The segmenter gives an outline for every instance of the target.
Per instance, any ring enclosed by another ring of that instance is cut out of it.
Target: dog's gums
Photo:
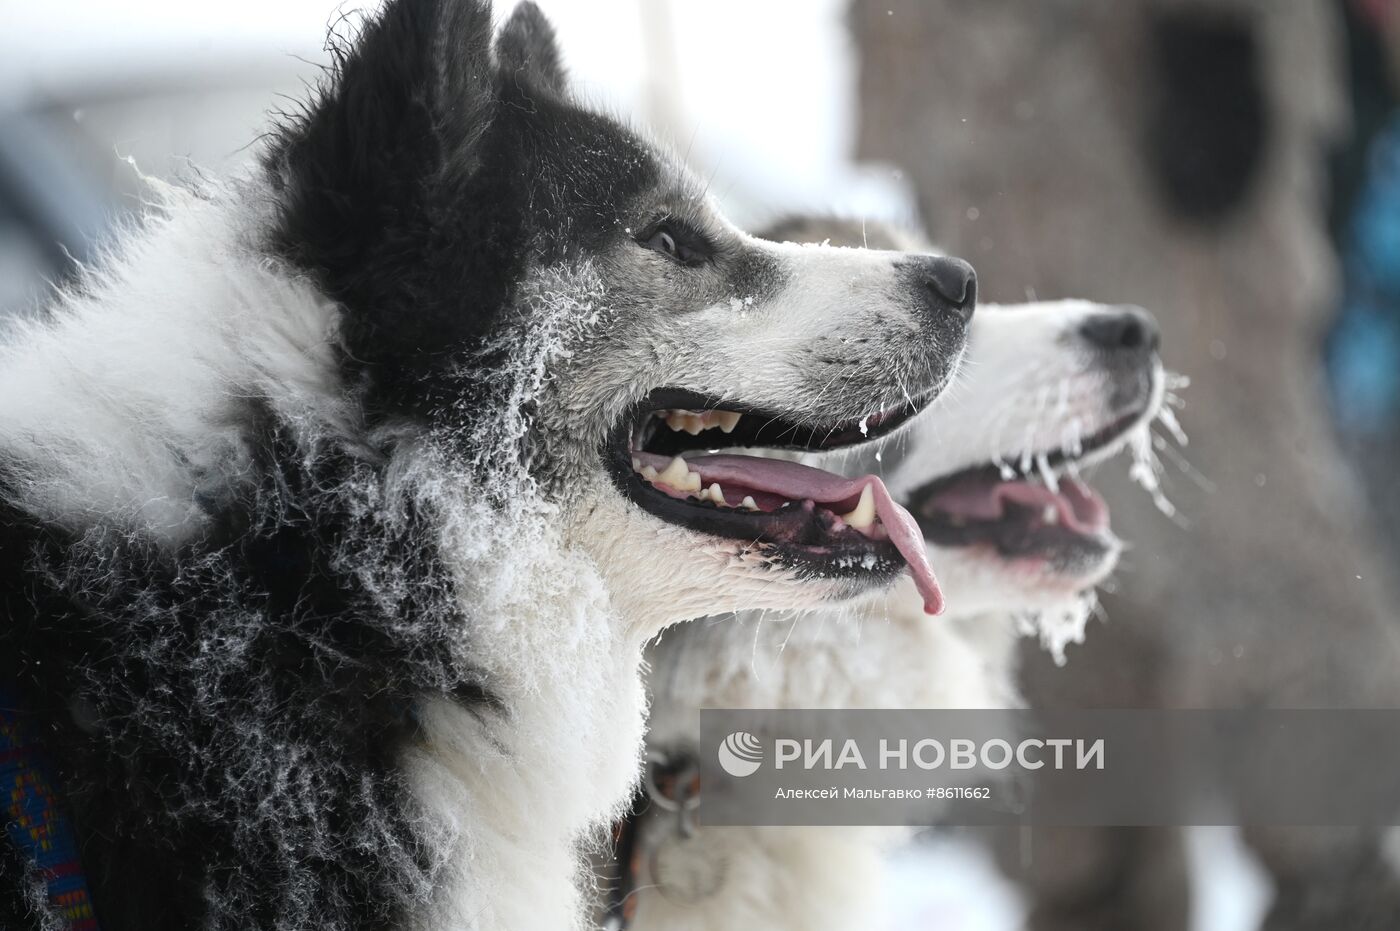
[[[612,459],[624,452],[626,472],[613,471],[624,492],[651,514],[693,530],[777,546],[783,561],[798,564],[805,570],[831,576],[864,573],[886,574],[907,563],[929,614],[941,613],[944,601],[927,558],[920,529],[911,515],[892,499],[883,482],[873,475],[850,479],[795,462],[754,455],[719,454],[718,448],[822,450],[839,449],[888,435],[922,407],[925,400],[914,401],[853,421],[822,428],[751,410],[711,405],[706,399],[663,391],[639,408],[624,436],[615,437]]]

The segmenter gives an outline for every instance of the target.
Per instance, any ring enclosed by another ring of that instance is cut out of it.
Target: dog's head
[[[953,604],[963,611],[1049,608],[1101,582],[1114,569],[1123,546],[1110,529],[1107,505],[1083,480],[1083,471],[1121,450],[1133,436],[1142,435],[1162,404],[1164,382],[1155,321],[1139,308],[1104,306],[1080,300],[984,308],[972,330],[968,360],[953,391],[936,403],[908,434],[907,451],[887,474],[891,489],[915,513]]]
[[[474,0],[392,0],[344,52],[319,98],[278,134],[266,161],[279,204],[274,246],[295,265],[310,272],[343,309],[344,366],[372,421],[420,426],[461,447],[477,468],[517,474],[528,485],[503,485],[503,495],[528,494],[555,508],[562,531],[593,553],[618,590],[645,594],[645,612],[678,618],[725,608],[800,606],[886,582],[923,553],[907,539],[909,523],[875,478],[848,480],[759,455],[721,455],[720,448],[825,449],[853,445],[890,433],[942,391],[957,364],[976,297],[973,270],[960,260],[919,254],[783,245],[751,238],[727,222],[679,163],[615,120],[572,100],[551,28],[533,4],[521,4],[493,42],[488,4]],[[928,600],[938,598],[923,564]]]

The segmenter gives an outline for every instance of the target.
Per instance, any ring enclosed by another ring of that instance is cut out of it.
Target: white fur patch
[[[19,320],[0,343],[0,455],[21,467],[17,504],[73,531],[99,520],[119,521],[172,544],[198,533],[206,516],[197,499],[238,485],[249,460],[239,430],[242,398],[275,398],[279,412],[295,420],[310,414],[329,422],[352,416],[339,405],[333,357],[337,338],[335,305],[256,251],[257,217],[247,215],[246,203],[259,204],[266,195],[250,185],[192,192],[165,186],[147,214],[144,232],[124,238],[121,249],[86,276],[82,290],[60,294],[50,317]]]

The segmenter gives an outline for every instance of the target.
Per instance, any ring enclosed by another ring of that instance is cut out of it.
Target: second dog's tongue
[[[854,503],[868,485],[872,490],[877,514],[889,537],[909,565],[913,580],[924,601],[924,610],[930,614],[940,614],[944,607],[942,594],[926,555],[922,533],[913,517],[892,498],[880,478],[872,475],[849,479],[790,461],[743,456],[711,455],[686,459],[687,466],[700,473],[705,483],[717,482],[723,485],[739,485],[798,501],[809,499],[819,504]]]

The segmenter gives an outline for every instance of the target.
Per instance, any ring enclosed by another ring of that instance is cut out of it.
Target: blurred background
[[[713,0],[539,0],[559,31],[578,93],[643,125],[683,153],[733,219],[753,227],[794,212],[822,212],[923,227],[945,249],[974,262],[988,301],[1078,297],[1144,305],[1162,321],[1167,362],[1193,380],[1181,417],[1192,443],[1160,445],[1170,517],[1125,480],[1106,482],[1120,532],[1135,544],[1098,623],[1062,669],[1028,647],[1023,682],[1032,704],[1096,707],[1400,707],[1400,622],[1395,613],[1400,499],[1393,476],[1400,432],[1400,4],[1389,0]],[[23,311],[90,258],[113,227],[140,211],[144,176],[174,180],[235,171],[255,158],[264,126],[319,79],[327,29],[345,31],[370,3],[252,0],[237,5],[71,0],[50,4],[0,0],[0,315]],[[1395,858],[1386,837],[1362,832],[1200,830],[1039,832],[994,838],[939,832],[892,863],[895,893],[871,927],[961,931],[1244,931],[1251,928],[1342,930],[1400,928]]]

